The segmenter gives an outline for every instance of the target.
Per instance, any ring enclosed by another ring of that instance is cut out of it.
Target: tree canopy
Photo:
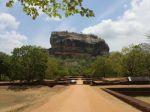
[[[76,14],[80,14],[81,16],[92,17],[94,16],[94,14],[92,10],[83,6],[83,0],[17,0],[17,4],[18,3],[22,6],[23,10],[26,14],[31,16],[34,19],[36,19],[39,15],[41,11],[50,17],[57,17],[62,18],[63,16],[66,17]],[[6,4],[7,7],[11,7],[15,5],[16,0],[8,0],[8,2]]]
[[[0,52],[0,80],[5,80],[6,78],[7,76],[8,78],[9,72],[10,64],[9,61],[10,63],[9,57],[10,59],[9,55],[8,55],[4,53]]]
[[[149,51],[145,51],[145,50],[140,47],[142,46],[136,45],[135,46],[131,46],[127,48],[124,48],[122,52],[123,52],[124,55],[123,60],[123,65],[122,65],[124,69],[126,75],[129,76],[137,76],[146,75],[150,75],[150,61],[149,56],[150,58],[150,53]]]
[[[43,48],[32,46],[23,46],[20,48],[15,48],[12,53],[12,57],[11,61],[12,65],[11,69],[12,69],[11,79],[14,80],[18,80],[22,81],[33,82],[35,80],[40,81],[44,79],[45,77],[45,72],[47,68],[47,61],[48,61],[47,59],[48,57],[46,53]]]
[[[22,82],[26,81],[27,82],[41,81],[45,79],[51,79],[53,80],[61,78],[68,76],[75,76],[79,75],[84,76],[96,78],[107,77],[122,77],[133,76],[131,77],[138,76],[150,76],[150,54],[149,50],[145,50],[145,46],[144,49],[139,45],[134,45],[136,46],[130,46],[126,48],[123,49],[122,52],[112,52],[108,55],[103,56],[93,57],[87,59],[84,57],[77,58],[73,57],[66,57],[66,58],[51,56],[48,55],[46,50],[39,47],[33,46],[23,46],[20,48],[15,48],[10,56],[4,53],[0,53],[0,80],[9,80],[14,81],[19,80]]]

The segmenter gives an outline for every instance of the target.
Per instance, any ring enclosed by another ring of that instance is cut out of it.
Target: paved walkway
[[[83,80],[80,79],[76,81],[77,85],[83,85]]]
[[[33,110],[31,111],[34,112],[138,112],[140,111],[131,106],[123,102],[107,93],[100,89],[95,88],[87,85],[71,85],[73,86],[69,86],[68,89],[61,93],[54,96],[48,100],[48,102]],[[79,79],[78,84],[82,84],[82,81],[80,80]]]

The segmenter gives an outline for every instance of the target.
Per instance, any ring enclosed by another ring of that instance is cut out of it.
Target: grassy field
[[[150,103],[150,96],[137,96],[134,98],[141,100],[145,102]]]
[[[24,86],[20,87],[0,87],[0,112],[18,112],[31,106],[32,104],[32,106],[37,103],[40,102],[48,97],[49,98],[51,98],[49,97],[56,94],[56,93],[61,91],[65,89],[65,87],[61,86],[57,86],[52,88],[44,86]]]

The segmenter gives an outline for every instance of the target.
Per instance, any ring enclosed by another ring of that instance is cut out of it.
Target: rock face
[[[73,56],[78,55],[89,55],[91,56],[104,55],[109,53],[109,47],[106,42],[102,39],[97,37],[98,36],[93,35],[89,35],[81,34],[70,32],[66,32],[62,31],[64,32],[53,32],[52,31],[50,40],[51,48],[49,49],[49,53],[52,55],[69,55]]]

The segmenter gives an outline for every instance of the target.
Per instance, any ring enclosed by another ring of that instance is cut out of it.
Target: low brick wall
[[[118,92],[119,93],[130,96],[150,96],[150,87],[144,87],[138,88],[140,87],[135,87],[133,88],[107,88],[107,89]]]
[[[99,82],[99,83],[93,80],[92,85],[96,86],[97,85],[145,85],[150,84],[149,82],[127,82],[129,81],[125,82],[116,82],[118,81],[110,82],[112,81],[108,82],[110,81],[106,82]]]
[[[129,104],[144,112],[150,112],[150,104],[145,102],[131,97],[117,92],[115,91],[109,90],[111,89],[102,89],[105,91],[116,97]]]
[[[27,83],[23,82],[25,83],[15,82],[0,82],[0,86],[17,86],[30,85],[43,85],[51,87],[58,85],[68,85],[69,84],[68,81],[58,81],[52,80],[48,80],[46,81],[36,82],[36,81],[31,83]]]

